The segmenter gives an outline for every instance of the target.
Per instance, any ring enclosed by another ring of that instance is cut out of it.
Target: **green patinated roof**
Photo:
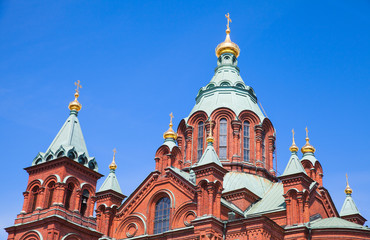
[[[218,66],[213,77],[208,85],[200,89],[196,98],[196,104],[189,115],[189,117],[194,113],[198,111],[205,111],[209,117],[214,110],[224,107],[230,109],[238,116],[243,110],[249,110],[255,113],[259,117],[261,122],[262,122],[265,117],[258,105],[256,96],[253,89],[245,84],[239,73],[239,69],[237,66],[237,60],[232,54],[224,53],[218,60]]]
[[[307,152],[303,154],[301,161],[305,160],[309,160],[312,164],[314,167],[315,165],[315,164],[318,160],[316,158],[313,153],[309,152]]]
[[[100,188],[98,192],[102,192],[108,190],[112,190],[121,194],[123,194],[122,192],[119,184],[114,170],[111,170],[109,174]]]
[[[344,202],[342,206],[342,208],[340,212],[340,216],[344,216],[356,214],[360,214],[360,213],[351,195],[352,194],[347,194],[347,195]]]
[[[200,166],[212,163],[216,163],[218,165],[222,167],[222,165],[216,152],[212,144],[208,144],[208,145],[202,156],[198,162],[197,162],[196,166]]]
[[[357,229],[370,230],[370,229],[366,227],[349,221],[336,217],[330,217],[332,218],[319,219],[321,220],[313,221],[311,224],[311,228],[314,229],[337,228],[342,228]]]
[[[165,145],[169,147],[170,151],[172,151],[173,147],[177,146],[176,142],[174,140],[170,139],[165,139],[163,144],[161,145]]]
[[[98,167],[94,157],[90,157],[88,153],[83,135],[79,121],[77,117],[77,112],[71,111],[69,116],[45,153],[39,152],[33,161],[32,165],[35,165],[58,158],[63,156],[67,156],[72,159],[79,162],[85,166],[97,171]]]
[[[299,173],[304,173],[306,176],[306,173],[297,155],[293,152],[287,165],[282,175],[280,176],[285,176],[294,174]]]

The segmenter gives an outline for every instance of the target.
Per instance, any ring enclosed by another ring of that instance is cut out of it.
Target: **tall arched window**
[[[161,233],[169,230],[170,206],[170,199],[166,197],[163,197],[156,203],[155,208],[154,228],[154,234]]]
[[[226,159],[227,155],[227,120],[223,118],[223,119],[220,120],[219,140],[219,155],[220,159]]]
[[[250,125],[249,121],[244,121],[243,126],[243,160],[249,162],[250,160]]]
[[[203,136],[204,132],[204,124],[201,120],[201,122],[199,122],[198,127],[198,141],[197,156],[197,160],[199,161],[203,153],[203,149],[204,135]]]
[[[80,212],[82,216],[84,216],[86,212],[88,199],[89,199],[89,194],[88,190],[84,189],[81,197],[80,208]]]
[[[71,205],[70,206],[71,198],[74,188],[74,185],[71,183],[69,183],[67,188],[66,191],[65,203],[65,207],[67,210],[70,209]]]
[[[36,186],[32,188],[31,193],[30,203],[29,207],[30,205],[30,211],[28,212],[32,212],[36,209],[36,205],[38,196],[39,186]]]
[[[53,202],[53,196],[54,192],[55,184],[54,182],[50,182],[47,186],[47,196],[46,200],[47,200],[46,204],[46,208],[50,208]]]
[[[262,144],[261,142],[262,150],[261,148],[262,152],[262,162],[265,163],[265,157],[266,159],[265,154],[265,134],[263,131],[262,136]]]

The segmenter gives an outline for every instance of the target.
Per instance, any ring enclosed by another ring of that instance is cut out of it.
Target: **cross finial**
[[[209,137],[213,137],[212,134],[212,124],[213,126],[211,116],[209,120],[210,124],[210,130]]]
[[[115,159],[116,151],[117,153],[116,148],[114,148],[113,150],[114,156],[113,154],[113,159]]]
[[[169,116],[170,116],[170,123],[172,126],[172,120],[174,117],[172,111]]]
[[[293,143],[295,143],[295,137],[294,139],[295,133],[294,129],[292,129],[292,135]]]
[[[115,157],[117,150],[116,152],[116,148],[114,148],[113,151],[114,155],[113,153],[113,159],[110,165],[109,166],[110,169],[114,172],[116,170],[117,166],[115,162]]]
[[[80,84],[80,80],[77,80],[77,82],[75,82],[76,87],[76,91],[75,89],[76,93],[79,93],[79,89],[82,88],[82,85]]]
[[[226,19],[227,17],[227,30],[230,30],[229,23],[232,22],[231,17],[230,19],[230,15],[228,12],[227,14],[225,14]]]
[[[347,186],[349,186],[348,181],[348,176],[346,172],[346,180]]]
[[[306,131],[306,138],[308,138],[308,130],[307,125],[305,129]]]

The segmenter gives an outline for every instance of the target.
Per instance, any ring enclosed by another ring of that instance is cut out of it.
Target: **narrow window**
[[[31,197],[31,202],[30,207],[31,205],[30,212],[33,212],[36,208],[36,206],[38,195],[39,188],[40,187],[36,186],[32,188],[31,193],[32,194]]]
[[[50,182],[47,187],[47,208],[50,208],[53,202],[53,196],[55,187],[55,183],[54,182]]]
[[[161,233],[169,230],[170,204],[170,199],[166,197],[163,197],[156,203],[155,208],[154,228],[154,234]]]
[[[198,143],[197,156],[197,160],[199,161],[203,153],[203,143],[204,135],[203,137],[204,131],[204,124],[203,122],[199,122],[198,127]]]
[[[89,199],[89,194],[88,190],[85,189],[83,192],[82,196],[81,197],[80,208],[80,212],[82,216],[84,216],[86,212],[88,199]]]
[[[243,126],[243,160],[249,162],[250,160],[250,123],[248,121],[244,121]]]
[[[220,159],[221,159],[225,160],[227,156],[227,120],[223,118],[223,119],[220,120],[220,124],[219,139],[219,155]]]
[[[262,148],[262,162],[265,163],[265,133],[263,133],[262,136],[262,144],[261,142]]]
[[[65,203],[65,207],[68,211],[69,210],[71,206],[70,205],[71,198],[73,191],[74,187],[72,183],[69,183],[67,188],[66,191]]]

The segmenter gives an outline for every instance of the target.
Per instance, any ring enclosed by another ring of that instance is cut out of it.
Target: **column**
[[[24,200],[24,201],[21,213],[22,214],[28,213],[27,212],[29,208],[29,193],[30,192],[27,191],[23,192]]]
[[[64,203],[64,197],[66,186],[66,184],[62,183],[56,183],[55,186],[55,194],[54,203],[58,205],[62,205],[63,207]]]
[[[262,137],[263,129],[261,125],[256,125],[255,128],[256,147],[255,152],[256,150],[256,166],[261,167],[263,167],[262,160],[262,145],[261,147]]]
[[[34,210],[39,210],[43,209],[44,205],[43,207],[44,203],[43,205],[45,198],[44,200],[45,193],[44,195],[45,191],[45,187],[41,187],[38,191],[37,195],[39,196],[37,196],[36,209]]]
[[[208,214],[211,215],[215,216],[214,211],[213,213],[214,207],[214,185],[211,183],[209,183],[208,187],[207,185],[208,199],[209,203],[208,204]]]
[[[275,148],[275,144],[274,144],[276,139],[275,136],[269,136],[268,139],[268,164],[267,168],[270,172],[274,171],[273,164],[273,155]]]
[[[190,161],[191,163],[192,159],[192,140],[193,128],[191,127],[187,127],[185,132],[186,136],[186,161]]]

